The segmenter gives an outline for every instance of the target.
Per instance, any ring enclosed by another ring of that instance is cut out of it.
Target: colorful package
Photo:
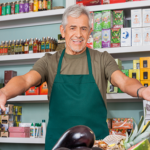
[[[45,81],[40,87],[40,95],[47,95],[48,94],[48,90],[47,83]]]
[[[112,129],[133,129],[133,119],[131,118],[113,118],[112,121]]]
[[[102,32],[102,48],[109,48],[111,44],[111,39],[110,41],[111,37],[111,33],[110,29],[103,29]]]
[[[110,4],[110,0],[103,0],[102,3],[103,1],[103,5],[108,4]]]
[[[97,1],[93,0],[76,0],[76,4],[83,4],[85,6],[97,5],[101,5],[101,0],[95,0]]]
[[[102,12],[100,11],[96,12],[94,12],[94,30],[96,30],[101,31],[102,29]]]
[[[146,68],[142,69],[140,69],[140,80],[150,80],[150,69]]]
[[[109,129],[109,135],[119,135],[126,136],[126,134],[127,130],[125,129]]]
[[[110,0],[110,4],[119,3],[123,3],[127,1],[125,0]]]
[[[150,45],[150,27],[146,27],[148,28],[143,28],[143,45]]]
[[[121,47],[126,46],[131,46],[131,36],[132,38],[131,33],[131,28],[121,28]]]
[[[113,22],[112,11],[110,10],[106,10],[102,11],[102,29],[108,29],[112,28]]]
[[[120,43],[121,39],[120,37],[121,33],[121,29],[111,29],[111,47],[120,47]]]
[[[90,35],[86,45],[87,47],[93,49],[93,31]]]
[[[143,80],[145,81],[140,81],[142,85],[146,87],[150,86],[150,80]]]
[[[30,133],[25,133],[27,132],[23,133],[11,133],[10,131],[9,136],[10,137],[28,137],[29,138],[30,137]]]
[[[113,28],[123,28],[123,23],[124,15],[124,11],[122,10],[114,10],[113,13]]]
[[[132,30],[132,46],[142,46],[143,41],[143,37],[142,33],[143,29],[141,28],[135,28],[133,29]]]
[[[150,70],[150,57],[140,57],[140,69],[145,68],[149,68]]]
[[[130,78],[134,78],[138,80],[139,82],[140,80],[140,70],[138,69],[129,69],[129,76]]]
[[[143,27],[146,27],[150,26],[150,9],[143,9]]]
[[[96,49],[97,48],[101,48],[102,46],[102,38],[101,31],[94,31],[93,34],[93,48]]]
[[[133,60],[133,69],[140,69],[140,60]]]
[[[14,115],[22,115],[22,106],[14,106]]]
[[[29,134],[30,130],[30,127],[9,127],[8,131],[9,129],[9,132],[14,133],[21,133],[28,132]]]
[[[25,94],[26,95],[39,95],[39,87],[32,86],[34,87],[28,88],[30,89],[26,91]]]

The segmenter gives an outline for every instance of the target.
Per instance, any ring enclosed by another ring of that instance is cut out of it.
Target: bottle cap
[[[42,120],[42,122],[45,122],[45,120]]]
[[[32,122],[31,126],[34,126]]]

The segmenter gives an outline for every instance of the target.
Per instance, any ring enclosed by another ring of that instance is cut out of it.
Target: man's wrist
[[[138,92],[138,95],[141,99],[143,97],[142,94],[143,90],[145,90],[147,88],[143,86],[143,87],[140,88]]]
[[[7,101],[8,99],[7,93],[5,89],[6,88],[2,88],[0,89],[3,94],[5,95]]]

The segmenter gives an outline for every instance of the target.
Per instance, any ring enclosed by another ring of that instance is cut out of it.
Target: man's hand
[[[6,110],[5,106],[6,102],[7,101],[6,96],[2,90],[0,88],[0,107],[4,112]]]
[[[146,87],[144,87],[139,90],[139,97],[143,98],[144,99],[150,101],[150,86]]]

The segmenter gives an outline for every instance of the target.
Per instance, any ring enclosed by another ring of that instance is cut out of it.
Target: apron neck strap
[[[92,70],[91,59],[90,55],[89,50],[90,49],[86,48],[87,59],[89,72],[89,75],[92,75]],[[63,57],[65,53],[65,49],[64,49],[59,60],[57,71],[57,74],[60,74],[62,61],[63,59]]]

